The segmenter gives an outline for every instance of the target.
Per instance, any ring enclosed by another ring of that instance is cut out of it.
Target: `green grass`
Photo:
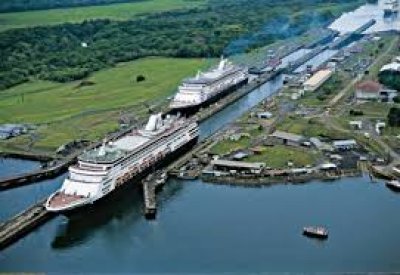
[[[186,59],[158,58],[154,57],[121,64],[114,68],[101,71],[94,74],[88,80],[93,81],[95,85],[82,87],[78,86],[80,82],[76,82],[63,84],[51,82],[35,81],[17,86],[0,93],[0,123],[32,123],[39,126],[35,134],[35,142],[32,150],[53,150],[62,144],[77,138],[84,138],[93,140],[101,138],[104,134],[117,129],[120,112],[142,115],[148,111],[145,102],[151,105],[163,102],[168,97],[174,94],[177,87],[183,78],[193,74],[200,68],[208,67],[208,62],[200,59]],[[28,137],[23,136],[11,140],[0,142],[0,148],[6,149],[10,148],[27,150]],[[140,74],[146,77],[145,81],[137,83],[135,77]]]
[[[307,149],[287,146],[281,145],[277,145],[270,147],[264,147],[264,150],[262,154],[250,156],[246,161],[253,162],[264,162],[268,166],[272,168],[286,168],[289,161],[294,164],[294,167],[303,167],[307,165],[314,165],[318,159],[318,158],[322,156],[318,153]]]
[[[210,149],[210,153],[215,154],[222,155],[230,153],[237,150],[248,148],[250,144],[250,139],[246,137],[243,137],[238,140],[239,141],[223,140],[219,142]]]
[[[381,118],[386,119],[388,113],[390,108],[392,105],[387,103],[373,102],[368,102],[357,105],[354,109],[355,110],[359,110],[363,112],[365,117],[377,118]],[[397,104],[396,104],[392,106],[397,106]]]
[[[320,136],[333,138],[335,139],[344,138],[348,138],[344,134],[328,128],[325,124],[317,119],[308,119],[300,117],[286,117],[277,127],[279,130],[297,134],[302,135],[306,137],[316,137]]]
[[[166,11],[176,9],[195,7],[202,5],[205,2],[202,0],[148,0],[143,2],[114,4],[99,6],[94,6],[70,8],[53,9],[49,10],[32,11],[9,13],[0,13],[0,31],[2,31],[13,28],[28,27],[43,25],[50,25],[59,24],[67,22],[80,22],[93,19],[106,18],[117,20],[128,20],[145,13],[150,13]]]
[[[181,80],[187,76],[193,74],[200,68],[204,67],[205,61],[197,59],[149,58],[122,64],[116,67],[98,72],[87,78],[96,84],[92,86],[78,87],[80,82],[74,82],[65,84],[42,81],[37,81],[20,85],[4,91],[0,92],[0,123],[10,122],[27,123],[48,123],[70,118],[74,116],[126,107],[136,106],[143,108],[143,103],[156,100],[161,100],[173,94]],[[145,75],[146,81],[136,83],[136,75]]]
[[[308,165],[312,165],[316,163],[317,159],[322,156],[317,152],[311,151],[304,148],[300,148],[281,145],[277,145],[270,147],[263,147],[263,154],[253,155],[245,159],[244,161],[253,162],[264,162],[268,166],[272,168],[283,168],[287,167],[287,162],[292,161],[295,167],[302,167]],[[251,140],[248,138],[244,137],[237,141],[225,140],[220,141],[210,149],[210,153],[222,155],[226,154],[242,149],[249,149]]]

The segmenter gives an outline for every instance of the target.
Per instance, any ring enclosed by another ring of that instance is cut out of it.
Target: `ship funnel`
[[[198,80],[199,79],[201,75],[201,71],[200,70],[197,72],[196,79]]]
[[[103,140],[103,141],[102,145],[99,149],[98,155],[101,156],[105,156],[106,154],[106,140]]]
[[[160,112],[159,114],[155,114],[150,116],[149,120],[145,128],[146,131],[155,131],[160,127],[161,127],[163,122],[162,120],[162,116]]]
[[[221,58],[218,68],[218,70],[223,70],[225,66],[226,62],[226,58],[225,60],[222,55]]]

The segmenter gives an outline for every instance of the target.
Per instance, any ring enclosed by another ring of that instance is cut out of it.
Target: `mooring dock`
[[[156,215],[157,208],[156,195],[157,190],[159,190],[164,185],[167,180],[167,173],[161,170],[160,171],[156,171],[154,174],[150,174],[147,178],[142,181],[143,194],[144,202],[144,213],[146,218],[150,219],[154,219]]]
[[[144,180],[143,183],[144,208],[144,213],[146,218],[150,219],[154,219],[156,215],[157,208],[156,201],[156,194],[155,182],[151,180]]]
[[[20,238],[27,234],[35,228],[39,226],[52,218],[56,215],[47,211],[44,206],[45,200],[42,200],[37,203],[26,210],[18,214],[11,219],[1,224],[0,225],[0,249],[3,249],[15,242]]]

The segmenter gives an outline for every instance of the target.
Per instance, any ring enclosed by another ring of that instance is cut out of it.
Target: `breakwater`
[[[257,187],[284,184],[303,184],[315,181],[329,182],[338,180],[342,178],[358,177],[362,176],[362,172],[359,170],[342,170],[337,173],[316,172],[309,174],[303,174],[279,176],[253,175],[222,176],[202,175],[201,178],[203,182],[217,184],[236,186]]]

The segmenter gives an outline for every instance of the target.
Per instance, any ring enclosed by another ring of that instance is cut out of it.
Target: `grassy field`
[[[250,138],[246,137],[243,137],[236,141],[230,140],[224,140],[219,142],[210,149],[210,153],[215,154],[221,155],[236,151],[236,150],[245,149],[249,147],[250,143]]]
[[[0,93],[0,123],[31,123],[39,125],[34,137],[23,136],[0,143],[0,147],[17,150],[19,148],[25,149],[31,138],[35,140],[32,148],[45,151],[53,150],[62,144],[76,138],[98,139],[106,133],[115,129],[122,110],[125,113],[143,114],[147,112],[147,107],[142,103],[153,105],[161,102],[173,94],[183,78],[193,74],[200,68],[208,67],[209,61],[197,59],[147,58],[127,63],[123,63],[114,68],[101,71],[94,74],[88,79],[95,85],[79,87],[80,82],[63,84],[50,82],[36,81],[20,85]],[[145,76],[146,80],[142,82],[136,82],[136,78],[139,74]]]
[[[183,8],[197,7],[203,4],[205,0],[148,0],[143,2],[115,4],[100,6],[95,6],[57,9],[8,13],[0,13],[0,31],[2,31],[13,28],[28,27],[40,25],[50,25],[59,24],[67,22],[80,22],[93,19],[106,18],[117,20],[128,20],[142,14],[158,12]]]
[[[10,122],[27,123],[48,123],[90,113],[134,106],[141,106],[143,102],[152,101],[165,98],[173,94],[182,78],[195,73],[198,69],[204,66],[206,62],[198,59],[145,58],[137,61],[121,64],[114,68],[101,71],[94,74],[88,80],[92,81],[95,85],[79,87],[79,82],[75,82],[63,84],[51,82],[40,81],[23,84],[1,92],[0,97],[0,123]],[[144,75],[146,80],[142,82],[136,82],[136,76]]]
[[[313,165],[321,155],[306,149],[300,148],[291,147],[282,145],[277,145],[270,147],[263,147],[263,153],[258,155],[253,155],[245,159],[244,161],[253,162],[264,162],[268,166],[272,168],[283,168],[287,167],[287,162],[292,161],[295,167],[300,167],[308,165]],[[212,153],[221,155],[229,153],[237,150],[244,149],[248,149],[250,146],[250,138],[242,138],[238,141],[234,141],[226,140],[221,141],[214,146],[210,151]]]
[[[306,137],[316,137],[320,136],[340,139],[341,138],[348,138],[344,134],[331,129],[328,129],[324,123],[317,119],[308,119],[300,117],[286,117],[277,127],[277,129],[288,132],[297,134],[302,135]]]
[[[246,161],[255,162],[264,162],[268,166],[272,168],[283,168],[287,167],[288,162],[292,162],[295,167],[303,167],[309,165],[314,165],[317,161],[321,154],[306,149],[281,145],[276,145],[271,147],[264,147],[263,154],[250,156]]]

